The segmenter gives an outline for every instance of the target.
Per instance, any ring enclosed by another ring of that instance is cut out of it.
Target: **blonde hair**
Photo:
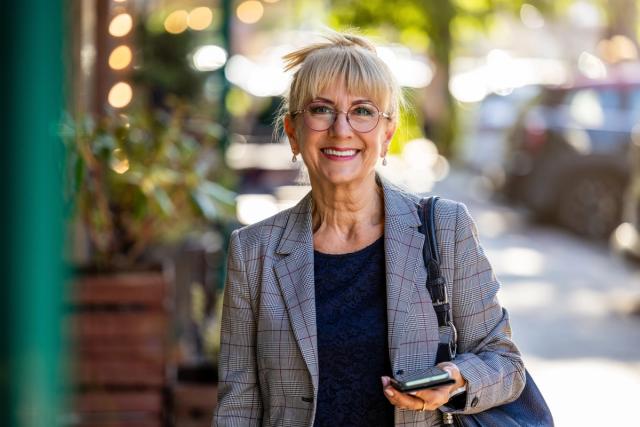
[[[337,82],[343,82],[348,93],[365,94],[373,100],[381,111],[390,114],[393,120],[397,120],[402,98],[401,90],[388,66],[377,56],[375,46],[364,37],[349,33],[339,33],[335,32],[324,36],[326,41],[315,43],[285,55],[285,71],[296,69],[288,94],[284,97],[277,123],[277,129],[280,129],[285,116],[291,112],[302,109],[321,92]]]

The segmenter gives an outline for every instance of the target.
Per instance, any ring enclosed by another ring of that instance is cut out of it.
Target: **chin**
[[[366,173],[351,171],[335,171],[318,175],[318,181],[325,183],[329,183],[335,185],[342,185],[360,182],[367,180],[370,176],[372,179],[375,175],[373,169],[370,173]]]

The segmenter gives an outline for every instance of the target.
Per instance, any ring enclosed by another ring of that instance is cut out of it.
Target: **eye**
[[[350,111],[350,113],[358,117],[370,117],[375,115],[376,114],[376,110],[373,106],[367,105],[358,105],[353,107]]]
[[[312,104],[307,108],[310,113],[314,115],[331,115],[335,114],[335,110],[328,105],[324,104]]]

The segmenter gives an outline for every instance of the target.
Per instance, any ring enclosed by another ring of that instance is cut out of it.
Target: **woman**
[[[458,355],[454,361],[440,364],[455,380],[454,384],[410,394],[401,393],[389,384],[390,377],[434,366],[439,335],[437,321],[426,286],[426,272],[421,253],[424,237],[419,231],[418,197],[402,191],[376,176],[375,165],[385,157],[397,124],[401,92],[386,65],[377,57],[373,46],[362,37],[334,33],[322,42],[286,55],[287,69],[296,68],[282,119],[295,161],[300,154],[308,170],[312,191],[295,206],[259,223],[235,231],[231,237],[222,323],[218,404],[213,425],[318,426],[380,426],[405,425],[438,426],[442,424],[441,412],[477,412],[515,399],[523,388],[524,369],[518,350],[510,339],[509,319],[495,298],[499,285],[478,242],[476,228],[464,204],[440,199],[435,212],[442,268],[452,300],[454,322],[458,330]],[[458,393],[455,405],[449,398]]]

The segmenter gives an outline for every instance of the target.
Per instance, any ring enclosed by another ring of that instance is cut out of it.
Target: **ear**
[[[284,129],[287,136],[293,153],[297,154],[300,152],[296,133],[295,122],[293,118],[288,114],[284,117]]]
[[[391,140],[393,137],[397,128],[397,124],[394,120],[393,122],[389,122],[384,134],[384,140],[382,144],[381,157],[382,157],[386,156]]]

